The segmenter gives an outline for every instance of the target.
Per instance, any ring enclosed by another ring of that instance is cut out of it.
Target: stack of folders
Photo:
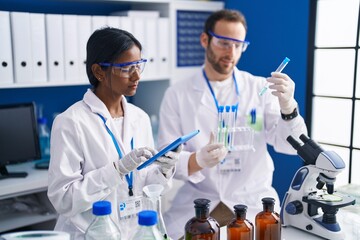
[[[169,76],[169,47],[170,43],[169,22],[168,18],[161,18],[157,12],[157,16],[153,16],[154,11],[150,14],[145,14],[136,17],[124,15],[99,16],[51,14],[20,12],[12,12],[0,11],[0,34],[1,38],[0,51],[0,86],[25,85],[35,85],[48,82],[56,84],[64,82],[64,84],[88,83],[86,72],[86,45],[89,37],[95,30],[105,26],[120,28],[131,32],[143,44],[143,58],[148,58],[144,79],[156,79]]]

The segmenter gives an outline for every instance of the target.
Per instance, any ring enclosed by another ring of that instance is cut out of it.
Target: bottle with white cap
[[[95,218],[92,222],[88,228],[85,233],[85,240],[121,240],[121,235],[120,230],[113,220],[110,218],[111,212],[111,203],[108,201],[99,201],[94,203],[92,211],[95,216]]]

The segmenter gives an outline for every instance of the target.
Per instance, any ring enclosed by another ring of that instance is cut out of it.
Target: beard
[[[217,72],[221,74],[225,74],[226,75],[232,73],[234,65],[234,64],[231,63],[231,67],[230,68],[226,66],[221,65],[220,60],[221,59],[217,60],[216,57],[216,56],[214,52],[210,46],[210,44],[207,48],[206,55],[206,57],[208,61],[211,65],[213,69]]]

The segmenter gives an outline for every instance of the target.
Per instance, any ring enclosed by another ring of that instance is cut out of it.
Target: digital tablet
[[[180,146],[182,144],[189,140],[200,132],[199,130],[196,130],[186,135],[180,137],[168,145],[151,158],[145,162],[141,165],[137,167],[137,170],[140,170],[146,167],[152,163],[157,159],[162,156],[168,152],[173,150]]]

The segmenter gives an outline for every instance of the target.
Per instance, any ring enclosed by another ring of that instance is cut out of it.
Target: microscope
[[[341,229],[339,224],[336,219],[336,215],[339,209],[346,206],[355,204],[355,200],[353,197],[341,194],[334,191],[334,184],[337,176],[345,167],[344,161],[334,151],[325,151],[314,141],[303,134],[299,138],[304,144],[302,145],[290,135],[287,140],[297,151],[298,155],[303,159],[306,165],[300,168],[295,174],[289,188],[283,200],[280,213],[281,220],[283,226],[292,226],[313,234],[332,240],[340,240],[345,239],[344,233]]]

